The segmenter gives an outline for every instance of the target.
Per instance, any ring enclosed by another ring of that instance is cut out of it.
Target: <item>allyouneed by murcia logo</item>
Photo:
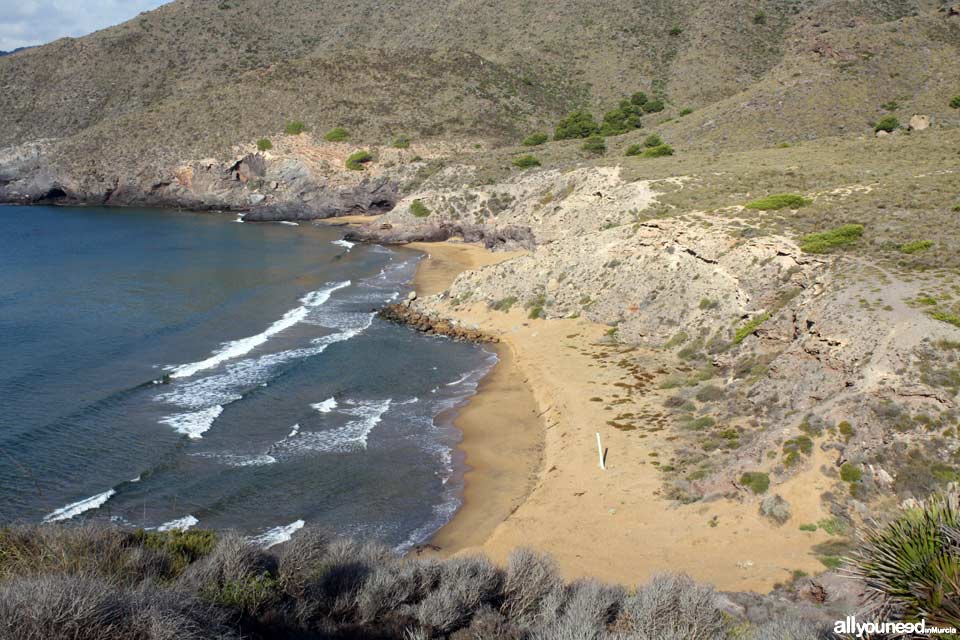
[[[911,623],[903,622],[858,622],[855,616],[849,616],[843,620],[836,621],[834,627],[834,633],[850,635],[858,638],[869,637],[874,635],[909,634],[924,636],[935,635],[957,635],[957,629],[952,627],[940,627],[927,625],[926,620]]]

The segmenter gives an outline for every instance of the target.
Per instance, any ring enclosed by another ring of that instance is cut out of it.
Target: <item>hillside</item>
[[[78,39],[65,38],[0,60],[0,141],[0,189],[26,174],[38,179],[0,198],[15,201],[64,192],[81,201],[181,200],[177,194],[151,195],[151,190],[170,182],[179,165],[212,157],[223,162],[235,157],[238,146],[280,136],[288,122],[301,122],[314,140],[335,126],[346,127],[354,144],[384,144],[400,134],[419,140],[458,140],[487,147],[516,142],[533,130],[551,130],[561,116],[582,105],[601,114],[638,89],[663,99],[667,108],[646,121],[663,122],[674,143],[691,148],[739,149],[862,131],[893,100],[901,109],[930,114],[939,125],[958,121],[942,98],[954,81],[960,26],[935,0],[834,2],[750,2],[730,0],[714,4],[657,0],[628,4],[608,2],[432,3],[418,1],[337,3],[178,0],[125,23]],[[23,164],[23,145],[45,140],[27,154],[37,160]],[[218,204],[227,207],[244,204],[228,198]],[[19,147],[18,162],[10,163],[12,147]]]

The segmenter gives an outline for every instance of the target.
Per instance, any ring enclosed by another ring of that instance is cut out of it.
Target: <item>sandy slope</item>
[[[496,389],[484,389],[463,413],[472,419],[457,422],[467,433],[463,444],[468,460],[476,462],[475,480],[468,474],[465,506],[434,541],[446,553],[480,549],[501,562],[516,546],[527,546],[554,554],[567,578],[586,576],[627,584],[643,582],[659,571],[682,571],[727,590],[766,591],[798,569],[814,574],[824,568],[809,550],[828,536],[800,531],[798,526],[825,518],[818,495],[829,487],[827,479],[818,472],[820,459],[786,483],[770,487],[791,502],[793,516],[783,527],[759,516],[757,497],[741,494],[740,501],[724,500],[681,506],[659,497],[660,476],[652,463],[659,448],[667,444],[668,430],[651,435],[614,429],[606,424],[617,412],[629,410],[639,414],[659,412],[664,398],[654,384],[636,395],[623,385],[636,382],[637,371],[625,371],[622,364],[627,359],[655,380],[659,354],[604,344],[605,327],[582,320],[528,320],[523,309],[504,313],[479,305],[455,311],[438,299],[427,302],[439,313],[474,323],[498,335],[514,357],[497,370],[513,365],[530,387],[546,431],[541,465],[536,446],[525,447],[509,440],[505,427],[528,424],[532,410],[520,394],[493,399]],[[474,246],[434,244],[424,247],[432,256],[422,264],[417,283],[422,295],[441,290],[461,270],[505,257]],[[517,463],[539,474],[525,501],[503,519],[504,506],[525,496],[527,487]],[[599,431],[608,450],[606,472],[599,468],[595,433]],[[501,438],[503,455],[489,455]],[[514,481],[492,482],[501,473],[510,475]],[[475,441],[483,447],[472,452]]]

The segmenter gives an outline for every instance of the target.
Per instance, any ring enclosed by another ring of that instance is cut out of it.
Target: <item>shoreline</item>
[[[825,569],[813,551],[814,546],[831,539],[825,532],[803,532],[798,525],[829,517],[818,499],[828,484],[815,463],[770,489],[790,502],[792,514],[788,523],[780,526],[761,515],[757,496],[742,493],[735,498],[679,504],[662,495],[663,479],[655,456],[671,454],[670,436],[608,427],[616,411],[629,410],[641,415],[659,414],[669,391],[661,390],[654,380],[671,365],[664,354],[655,350],[612,343],[605,337],[607,328],[582,318],[530,320],[522,310],[494,311],[481,302],[453,307],[435,294],[446,290],[460,272],[514,257],[487,251],[483,247],[450,241],[442,243],[413,243],[405,246],[429,254],[419,265],[414,280],[420,310],[477,327],[499,339],[498,348],[510,356],[503,366],[499,363],[478,388],[453,424],[465,434],[459,449],[478,466],[464,474],[464,501],[453,517],[418,551],[443,557],[479,551],[502,566],[515,548],[528,547],[554,557],[565,579],[592,578],[624,585],[638,585],[663,572],[683,573],[726,591],[769,592],[776,584],[788,582],[796,570],[815,575]],[[542,440],[538,449],[526,449],[497,441],[510,425],[529,416],[497,400],[497,374],[509,373],[524,384]],[[595,433],[601,432],[606,455],[606,470],[599,469]],[[638,374],[652,381],[638,394],[623,391],[636,383]],[[494,481],[502,473],[514,478],[509,489],[498,488]],[[527,469],[526,480],[518,481],[517,467]],[[634,368],[623,368],[628,359]]]

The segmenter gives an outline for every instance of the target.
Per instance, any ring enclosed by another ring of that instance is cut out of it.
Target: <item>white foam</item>
[[[381,421],[383,416],[390,408],[392,399],[381,401],[358,403],[354,406],[344,408],[342,412],[351,415],[355,418],[343,426],[335,429],[315,432],[301,432],[295,440],[286,440],[278,442],[271,448],[271,452],[281,456],[286,454],[325,453],[347,452],[366,448],[369,435]]]
[[[289,435],[288,434],[288,438],[291,438],[297,436],[300,430],[300,426],[299,423],[294,425],[293,426]]]
[[[176,414],[161,418],[159,422],[173,427],[177,432],[186,435],[191,439],[201,439],[203,434],[210,428],[223,411],[223,407],[219,404],[198,411]]]
[[[278,221],[278,224],[286,225],[291,226],[299,226],[299,223],[294,222],[290,221]]]
[[[302,520],[298,520],[288,525],[281,526],[270,529],[259,535],[251,538],[251,542],[259,545],[265,548],[269,548],[276,545],[290,540],[295,532],[303,528],[306,523]]]
[[[263,454],[254,454],[250,455],[225,453],[199,453],[193,455],[200,457],[211,459],[231,467],[245,467],[264,466],[277,463],[277,459],[271,455]]]
[[[54,511],[43,518],[43,522],[52,522],[68,520],[82,513],[99,508],[117,493],[113,488],[105,492],[70,504]]]
[[[332,244],[343,247],[349,252],[355,245],[356,243],[351,242],[343,239],[332,241]]]
[[[191,515],[187,515],[187,516],[165,523],[157,527],[157,531],[162,532],[176,530],[186,531],[199,523],[198,519]]]
[[[233,222],[238,223],[244,223],[243,216],[242,214],[238,216]]]
[[[180,365],[172,368],[170,376],[174,378],[190,377],[200,371],[218,366],[224,362],[244,355],[268,341],[270,337],[294,326],[306,318],[311,308],[317,307],[325,303],[335,291],[350,286],[351,281],[343,281],[307,294],[301,300],[302,305],[285,313],[282,318],[276,321],[260,334],[223,343],[220,349],[214,352],[209,358],[197,362]]]
[[[337,408],[338,404],[335,398],[331,397],[321,402],[312,404],[310,406],[317,411],[321,413],[328,413],[332,411]]]
[[[475,372],[468,372],[460,378],[452,382],[446,384],[445,386],[450,387],[455,386],[464,382],[468,380]]]

